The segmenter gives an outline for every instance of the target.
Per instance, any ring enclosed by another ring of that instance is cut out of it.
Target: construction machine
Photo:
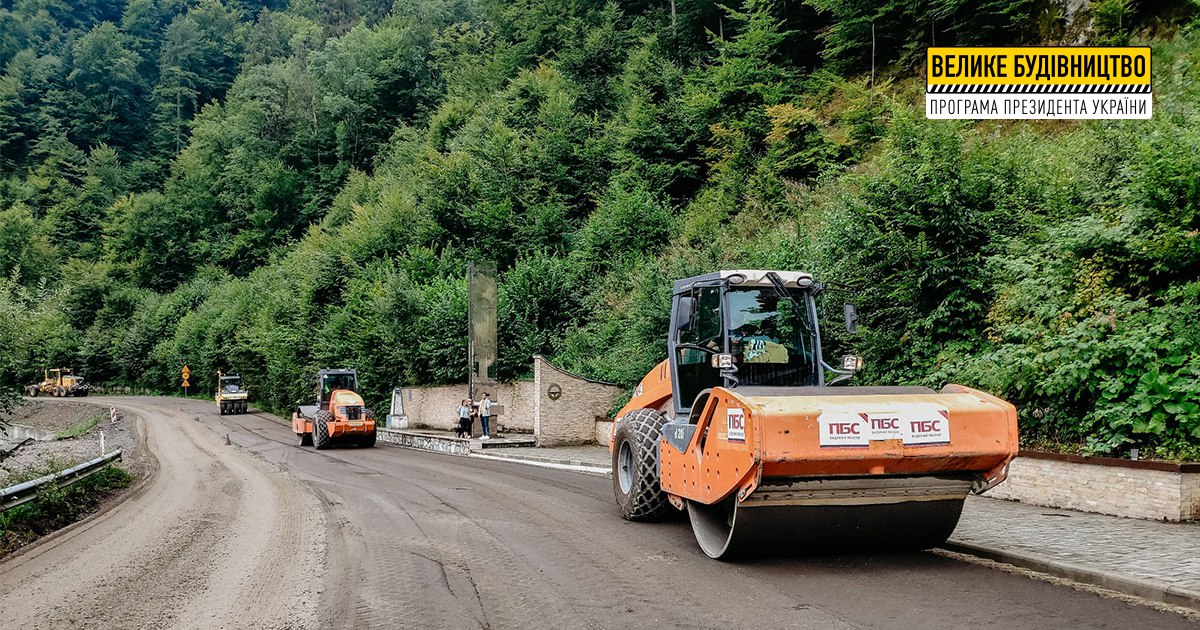
[[[231,374],[227,375],[218,371],[218,384],[215,396],[215,401],[218,406],[220,415],[247,413],[249,390],[242,388],[242,378],[238,375]]]
[[[292,427],[300,446],[312,445],[319,449],[326,449],[338,443],[372,447],[376,442],[376,427],[373,414],[358,393],[357,372],[352,369],[323,369],[318,371],[316,382],[316,404],[300,406],[292,415]]]
[[[26,386],[26,392],[31,398],[42,394],[60,397],[76,397],[87,396],[90,390],[90,385],[84,382],[83,377],[73,374],[72,368],[57,368],[44,370],[44,379],[39,383]]]
[[[744,554],[879,549],[924,549],[942,544],[955,529],[967,494],[982,493],[1004,480],[1018,447],[1016,409],[1010,404],[988,394],[955,384],[936,392],[926,387],[838,387],[862,368],[861,358],[849,354],[833,367],[824,358],[817,300],[828,288],[802,272],[738,270],[716,272],[675,282],[667,359],[651,370],[636,387],[632,399],[618,412],[610,442],[614,492],[622,517],[635,521],[655,521],[677,510],[686,511],[700,549],[711,558],[730,559]],[[857,315],[852,304],[843,305],[848,333],[856,330]]]

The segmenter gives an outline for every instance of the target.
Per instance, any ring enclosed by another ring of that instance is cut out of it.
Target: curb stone
[[[472,452],[469,457],[494,461],[500,461],[516,463],[524,465],[567,471],[611,478],[611,471],[606,467],[600,467],[582,464],[577,460],[561,460],[485,454]]]
[[[1159,580],[1114,573],[1101,568],[1083,564],[1072,564],[1046,559],[1030,553],[998,549],[951,540],[941,545],[943,549],[1005,563],[1140,597],[1151,600],[1200,610],[1200,593]]]
[[[492,457],[509,460],[518,460],[524,462],[547,463],[552,463],[567,466],[577,467],[589,470],[596,469],[608,471],[608,467],[585,462],[581,459],[575,458],[547,458],[516,454],[488,454]]]

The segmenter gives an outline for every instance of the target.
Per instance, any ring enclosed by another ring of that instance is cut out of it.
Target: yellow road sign
[[[182,387],[186,388],[189,387],[190,387],[189,381],[185,378],[182,383]]]
[[[190,370],[186,364],[182,369],[181,372],[183,379],[186,380],[190,377]]]

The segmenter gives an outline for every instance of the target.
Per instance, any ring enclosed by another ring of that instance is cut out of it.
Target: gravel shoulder
[[[114,423],[109,420],[109,406],[101,402],[83,402],[79,400],[26,399],[24,403],[8,414],[0,415],[0,425],[18,425],[49,432],[66,431],[96,416],[103,416],[100,423],[85,433],[76,437],[47,441],[36,441],[22,446],[10,456],[0,461],[0,488],[10,485],[10,480],[20,475],[49,468],[61,469],[101,456],[101,435],[103,434],[105,452],[123,450],[122,467],[142,479],[150,468],[137,429],[138,416],[126,413]]]

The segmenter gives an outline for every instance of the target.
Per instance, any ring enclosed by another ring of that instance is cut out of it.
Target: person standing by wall
[[[461,399],[460,406],[457,411],[458,413],[458,424],[455,432],[457,437],[470,437],[472,423],[473,405],[469,399]]]
[[[481,423],[481,427],[483,434],[481,439],[486,440],[490,439],[490,426],[491,406],[492,402],[489,393],[484,392],[482,398],[478,404]]]

